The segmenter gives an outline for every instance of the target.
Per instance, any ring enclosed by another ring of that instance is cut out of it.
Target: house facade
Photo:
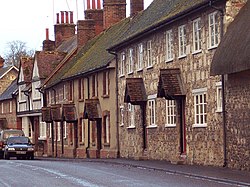
[[[44,84],[48,106],[44,110],[44,114],[50,110],[51,115],[51,119],[47,119],[54,128],[49,128],[51,135],[50,151],[51,155],[60,156],[84,158],[117,158],[119,155],[119,145],[117,115],[117,100],[116,95],[117,89],[116,74],[116,59],[114,54],[109,54],[106,49],[116,40],[122,31],[118,29],[127,24],[129,20],[120,21],[126,17],[126,0],[109,0],[103,2],[103,10],[100,6],[100,1],[98,1],[96,6],[92,4],[87,0],[87,8],[85,11],[85,20],[79,20],[77,24],[77,34],[78,50],[75,56],[63,66]],[[137,5],[133,12],[144,9],[142,5],[138,8]],[[54,135],[56,141],[52,141]]]
[[[246,170],[250,170],[249,152],[250,150],[249,118],[250,110],[249,102],[250,84],[249,80],[250,72],[250,47],[249,43],[250,41],[249,32],[250,26],[249,22],[250,12],[250,2],[247,1],[233,21],[229,26],[214,56],[211,67],[211,75],[220,75],[224,77],[225,93],[225,120],[226,146],[226,155],[228,167]],[[237,33],[237,37],[232,37]]]
[[[167,4],[159,0],[155,0],[136,20],[136,24],[132,24],[121,40],[108,50],[118,53],[118,83],[119,129],[120,155],[125,158],[169,160],[173,163],[182,163],[221,166],[225,165],[225,149],[222,106],[222,84],[220,76],[210,76],[210,67],[213,56],[222,36],[222,26],[228,22],[223,15],[227,14],[226,7],[244,3],[240,1],[235,4],[228,1],[189,1],[187,5],[186,1],[171,1]]]

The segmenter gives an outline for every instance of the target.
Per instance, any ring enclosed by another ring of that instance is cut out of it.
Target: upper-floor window
[[[222,82],[218,82],[217,84],[216,82],[216,94],[217,108],[216,112],[222,112],[222,102],[223,104],[222,95]]]
[[[73,94],[74,92],[73,81],[69,81],[69,101],[73,101]]]
[[[168,30],[166,33],[166,61],[172,61],[173,59],[173,34],[172,30]]]
[[[166,100],[166,125],[164,126],[168,127],[172,127],[176,126],[176,111],[175,100]]]
[[[186,25],[181,25],[183,26],[179,26],[178,29],[179,47],[179,58],[187,56],[186,55]]]
[[[63,84],[63,100],[66,100],[66,84]]]
[[[152,41],[151,40],[147,42],[147,66],[148,68],[153,66],[152,51]]]
[[[4,112],[4,103],[1,103],[1,114],[5,113]]]
[[[98,96],[98,84],[97,80],[98,80],[97,74],[95,75],[93,75],[92,78],[92,97],[97,96]]]
[[[120,73],[119,71],[120,76],[124,76],[125,72],[125,60],[126,60],[125,56],[125,52],[122,52],[121,54],[120,67]]]
[[[143,68],[143,45],[141,42],[138,46],[137,55],[138,60],[137,65],[137,70],[142,70]]]
[[[193,51],[194,53],[202,51],[201,50],[201,20],[199,17],[197,20],[196,18],[193,22]]]
[[[105,96],[109,95],[109,72],[107,71],[105,72],[103,72],[103,95]]]
[[[129,122],[128,127],[135,127],[135,106],[130,103],[128,105],[128,111],[129,115],[128,116],[128,120]]]
[[[133,49],[131,48],[129,49],[128,64],[128,73],[127,71],[128,74],[133,73],[133,63],[134,65],[133,60]]]
[[[40,99],[41,98],[41,94],[38,89],[40,85],[40,82],[38,81],[34,82],[32,84],[32,91],[33,99]]]
[[[218,46],[219,40],[219,17],[217,12],[212,12],[214,13],[209,14],[209,48],[213,48]]]
[[[84,79],[82,78],[81,77],[78,81],[78,96],[79,100],[83,100],[84,98]]]
[[[202,89],[193,90],[194,98],[194,103],[195,119],[194,118],[195,124],[192,126],[197,127],[206,127],[207,125],[207,90],[206,88],[202,88]]]
[[[12,103],[13,105],[12,101],[12,99],[9,103],[9,112],[12,113]]]

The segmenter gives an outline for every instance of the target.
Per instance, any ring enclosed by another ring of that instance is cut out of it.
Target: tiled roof
[[[158,86],[158,97],[164,97],[168,99],[172,99],[175,97],[185,95],[183,82],[182,81],[181,76],[180,69],[160,69],[160,74]]]
[[[65,52],[49,51],[36,51],[35,57],[37,61],[37,64],[39,72],[40,79],[44,79],[48,77],[51,73],[62,60],[66,55],[66,53]]]
[[[247,2],[237,15],[232,23],[228,26],[227,31],[223,37],[221,42],[216,50],[212,61],[211,68],[211,75],[215,75],[228,74],[234,73],[250,69],[250,1]]]
[[[124,102],[125,102],[133,104],[139,104],[143,102],[147,101],[147,97],[143,80],[142,78],[126,78],[126,84],[125,93]]]
[[[15,79],[10,85],[0,96],[0,101],[10,99],[12,99],[12,95],[17,89],[17,79]]]
[[[98,99],[87,99],[85,100],[84,113],[84,119],[94,120],[100,118],[102,118],[101,107]]]
[[[140,12],[137,16],[132,19],[135,20],[131,23],[129,28],[120,39],[121,40],[116,41],[115,44],[111,45],[110,48],[113,49],[118,47],[123,43],[128,41],[135,37],[139,37],[137,38],[143,37],[141,33],[152,31],[154,27],[159,27],[166,23],[169,23],[177,17],[188,12],[188,11],[204,4],[209,4],[209,0],[154,0],[148,8],[144,11]]]

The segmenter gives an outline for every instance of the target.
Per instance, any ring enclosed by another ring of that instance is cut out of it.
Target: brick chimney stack
[[[50,40],[49,39],[49,30],[50,29],[46,28],[46,38],[43,42],[43,50],[46,51],[51,51],[55,50],[55,42]]]
[[[0,67],[1,69],[4,65],[5,60],[0,56]]]
[[[64,41],[75,35],[75,24],[73,22],[73,13],[71,12],[62,11],[60,12],[61,16],[61,22],[59,19],[60,17],[58,12],[56,18],[57,16],[56,25],[54,26],[55,36],[55,46],[57,47]],[[70,19],[69,17],[70,15]]]
[[[139,12],[143,10],[144,10],[144,0],[130,0],[130,16],[134,16],[135,15]]]
[[[116,23],[125,18],[126,18],[126,0],[103,0],[104,14],[104,29],[106,29],[110,27],[112,25]]]

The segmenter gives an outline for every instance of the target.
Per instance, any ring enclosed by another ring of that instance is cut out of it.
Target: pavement
[[[223,183],[239,186],[250,186],[250,171],[244,171],[232,169],[225,167],[202,166],[200,165],[184,165],[172,164],[166,161],[148,160],[140,160],[124,159],[120,158],[116,159],[94,159],[62,158],[42,157],[38,157],[35,159],[42,160],[64,161],[77,162],[100,162],[112,164],[116,164],[139,168],[166,172],[167,173],[202,179],[216,181]]]

